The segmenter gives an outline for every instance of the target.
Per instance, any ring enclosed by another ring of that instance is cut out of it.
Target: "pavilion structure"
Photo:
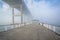
[[[15,18],[14,12],[14,8],[15,8],[22,13],[20,14],[22,15],[17,15],[15,16],[20,16],[21,18],[21,24],[23,24],[23,13],[26,13],[26,10],[29,14],[29,12],[23,0],[3,0],[4,2],[11,6],[12,10],[12,23],[14,26],[14,16]]]

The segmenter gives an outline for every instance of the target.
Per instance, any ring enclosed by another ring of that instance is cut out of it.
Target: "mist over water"
[[[28,3],[25,2],[28,8],[33,16],[34,20],[35,19],[41,20],[39,21],[41,22],[53,25],[58,26],[60,26],[60,20],[59,22],[60,18],[60,10],[59,12],[60,8],[60,0],[29,0],[31,1],[26,0],[27,2]]]

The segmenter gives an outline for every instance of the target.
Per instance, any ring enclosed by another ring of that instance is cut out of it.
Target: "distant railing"
[[[42,23],[38,21],[36,22],[37,21],[32,21],[32,23],[35,23],[45,27],[51,30],[52,31],[53,31],[58,34],[60,34],[60,27],[58,26],[49,25],[44,23]]]

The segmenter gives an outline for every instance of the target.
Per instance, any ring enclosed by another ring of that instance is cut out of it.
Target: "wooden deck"
[[[60,36],[56,35],[55,33],[44,27],[40,25],[36,24],[29,24],[31,25],[26,25],[19,28],[13,29],[6,32],[1,32],[0,35],[0,40],[60,40]]]

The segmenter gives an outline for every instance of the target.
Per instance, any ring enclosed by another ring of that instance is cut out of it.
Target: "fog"
[[[60,26],[60,10],[59,12],[60,8],[60,1],[58,0],[29,0],[31,1],[25,0],[25,2],[28,8],[33,16],[34,19],[36,19],[40,20],[40,22],[46,23],[51,25]]]
[[[60,26],[60,21],[59,20],[60,20],[60,11],[59,10],[60,10],[60,0],[24,0],[24,1],[33,18],[33,19],[36,19],[39,20],[40,22],[46,23],[51,25]],[[8,4],[4,3],[2,1],[0,1],[0,24],[9,24],[12,23],[12,11],[11,11],[12,8]],[[20,22],[20,17],[17,17],[15,18],[15,23],[19,23]],[[30,18],[28,16],[25,16],[25,19],[24,20],[27,21]],[[20,11],[17,11],[16,9],[14,9],[15,10],[15,13],[20,13]],[[29,14],[28,14],[29,15]],[[18,20],[19,19],[19,20]],[[25,19],[26,19],[26,20]]]

